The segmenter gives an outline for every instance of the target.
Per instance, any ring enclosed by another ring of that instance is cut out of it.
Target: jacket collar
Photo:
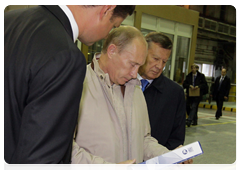
[[[61,23],[65,29],[66,31],[73,40],[73,35],[71,25],[69,20],[67,16],[66,15],[58,5],[46,5],[42,6],[44,7],[54,15]]]
[[[165,85],[164,76],[162,73],[158,78],[154,79],[150,86],[152,86],[156,88],[160,93],[163,93],[164,87]]]
[[[73,34],[73,38],[74,42],[77,40],[79,33],[79,29],[75,19],[71,11],[67,6],[68,5],[59,5],[60,9],[61,8],[68,18],[72,29]]]

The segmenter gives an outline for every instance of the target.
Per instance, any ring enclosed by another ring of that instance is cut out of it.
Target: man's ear
[[[111,15],[112,16],[114,8],[117,6],[115,5],[103,5],[103,6],[100,12],[100,20],[101,20],[105,17],[103,16]]]
[[[111,44],[108,46],[107,53],[109,58],[112,59],[112,58],[117,52],[117,48],[115,44]]]

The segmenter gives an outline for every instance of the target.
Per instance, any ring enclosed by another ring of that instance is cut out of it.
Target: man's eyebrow
[[[129,61],[133,64],[136,65],[141,65],[141,64],[133,61]]]
[[[169,58],[166,60],[164,60],[159,56],[154,54],[153,53],[153,57],[155,57],[159,59],[162,59],[163,61],[168,61],[169,59]]]

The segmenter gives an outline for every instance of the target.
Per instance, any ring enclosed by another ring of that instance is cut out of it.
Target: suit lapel
[[[164,76],[162,73],[158,78],[154,79],[154,80],[151,85],[155,87],[160,93],[163,93],[164,89],[164,84],[163,79],[164,81]]]
[[[45,5],[42,7],[44,7],[54,15],[61,23],[65,29],[66,31],[73,40],[73,34],[69,19],[68,18],[66,15],[58,5]]]
[[[217,89],[219,87],[219,83],[221,76],[217,78],[216,81]]]

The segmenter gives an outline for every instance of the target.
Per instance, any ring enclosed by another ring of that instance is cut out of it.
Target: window
[[[199,66],[199,72],[203,73],[205,76],[206,77],[214,77],[215,76],[215,72],[214,65],[210,64],[201,64],[197,63],[195,64]]]
[[[186,75],[186,66],[188,62],[188,58],[190,38],[179,36],[178,35],[177,42],[177,49],[175,60],[175,68],[174,81],[180,84],[182,84]]]
[[[202,72],[202,64],[195,64],[199,66],[199,70],[197,71]]]
[[[213,77],[214,67],[213,65],[209,64],[202,64],[202,73],[205,74],[206,77]]]

